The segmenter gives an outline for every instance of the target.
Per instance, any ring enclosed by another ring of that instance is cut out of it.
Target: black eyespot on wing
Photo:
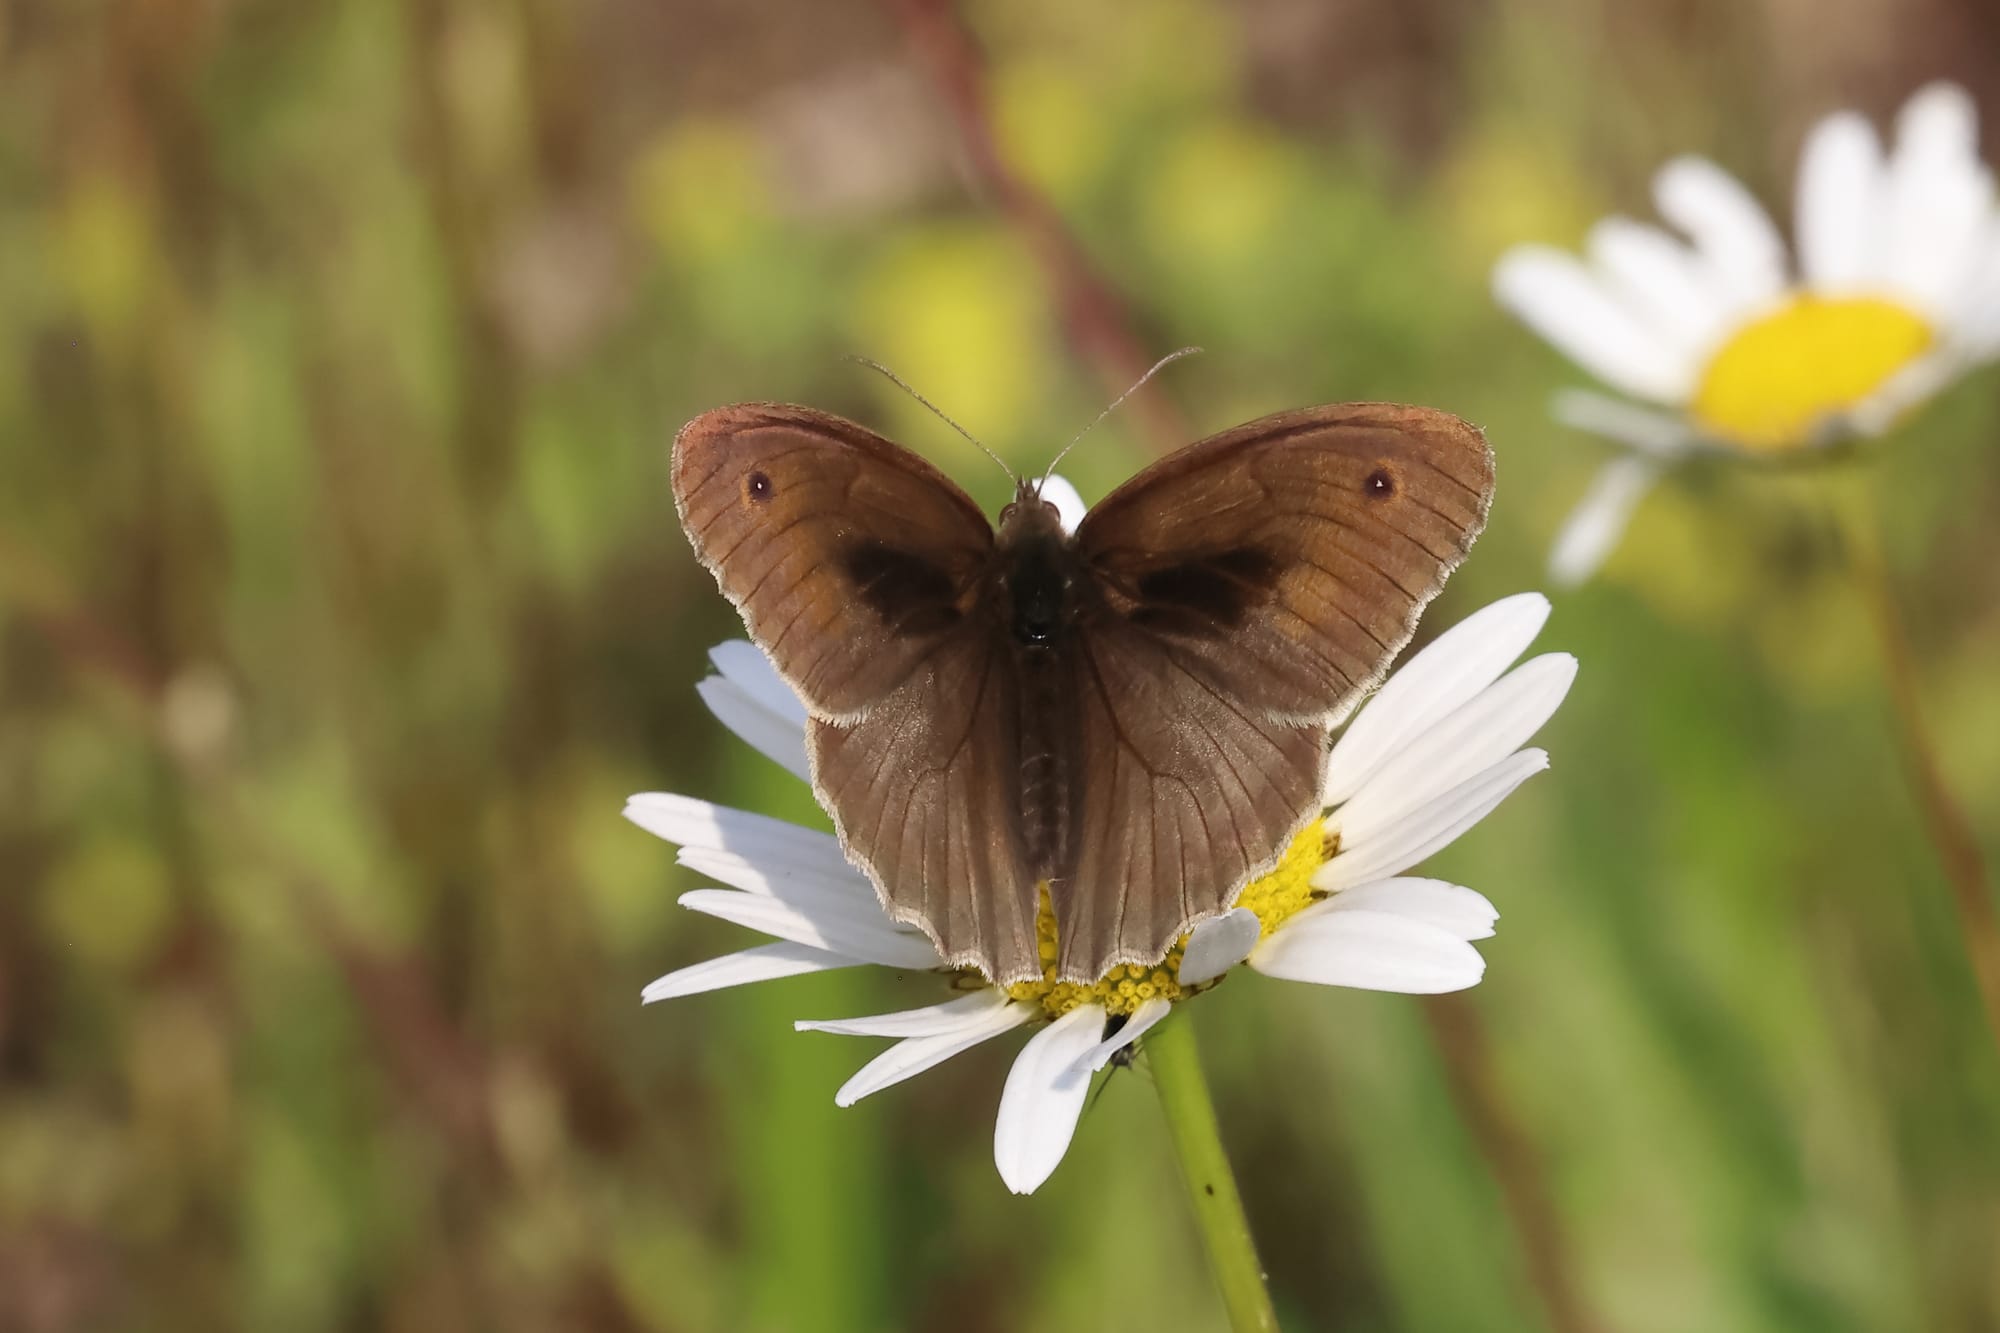
[[[1252,608],[1266,601],[1275,587],[1281,566],[1273,556],[1258,547],[1239,547],[1150,571],[1139,579],[1137,589],[1139,605],[1130,617],[1137,624],[1177,633],[1212,636],[1241,625]]]
[[[774,486],[768,475],[761,471],[753,471],[745,478],[744,491],[746,497],[753,502],[760,504],[768,503],[774,495]]]
[[[871,540],[851,544],[842,555],[842,567],[853,585],[855,595],[897,633],[922,634],[945,629],[961,619],[955,600],[958,588],[946,572],[925,557]]]
[[[1395,495],[1399,489],[1397,479],[1391,470],[1385,467],[1378,468],[1369,475],[1363,485],[1364,494],[1375,500],[1387,499]]]

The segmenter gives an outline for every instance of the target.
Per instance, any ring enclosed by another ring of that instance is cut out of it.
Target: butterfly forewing
[[[1494,482],[1490,450],[1477,429],[1447,413],[1397,405],[1351,404],[1273,415],[1189,446],[1141,473],[1089,512],[1076,535],[1076,548],[1122,618],[1205,664],[1232,698],[1289,718],[1331,718],[1380,677],[1414,630],[1417,617],[1482,529]]]
[[[1073,873],[1053,886],[1064,977],[1095,978],[1116,961],[1155,961],[1192,922],[1226,909],[1249,878],[1272,865],[1316,811],[1326,728],[1383,674],[1483,525],[1492,490],[1491,452],[1477,429],[1446,413],[1392,405],[1352,404],[1271,416],[1190,446],[1143,472],[1089,512],[1076,535],[1077,552],[1103,600],[1078,626],[1083,806]]]
[[[963,622],[973,586],[992,555],[992,529],[976,505],[930,464],[871,432],[834,416],[787,405],[749,404],[714,410],[688,423],[674,444],[673,485],[682,523],[702,561],[743,616],[748,630],[818,718],[862,712],[928,657],[938,639]]]

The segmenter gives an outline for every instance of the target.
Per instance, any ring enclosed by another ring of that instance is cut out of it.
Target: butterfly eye
[[[1385,499],[1395,495],[1397,488],[1396,481],[1392,473],[1386,468],[1378,468],[1367,477],[1363,487],[1365,494],[1372,499]]]
[[[771,479],[763,471],[752,471],[745,480],[745,495],[751,500],[758,503],[765,503],[771,499],[774,489]]]

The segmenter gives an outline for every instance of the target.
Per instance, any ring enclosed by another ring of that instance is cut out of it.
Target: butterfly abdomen
[[[1029,862],[1040,880],[1065,875],[1071,854],[1071,828],[1077,771],[1075,697],[1058,658],[1042,649],[1021,654],[1019,789],[1020,826]]]
[[[1003,522],[995,557],[994,576],[1002,632],[1013,660],[1019,710],[1017,791],[1020,828],[1030,863],[1039,878],[1050,879],[1065,873],[1074,841],[1071,836],[1080,758],[1076,751],[1079,728],[1071,662],[1079,589],[1077,559],[1050,508],[1034,500],[1013,509]]]

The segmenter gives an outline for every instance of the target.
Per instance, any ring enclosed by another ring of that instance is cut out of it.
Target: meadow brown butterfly
[[[1444,412],[1400,405],[1346,404],[1275,414],[1183,448],[1120,486],[1067,535],[1036,480],[1021,480],[996,529],[962,490],[923,459],[854,423],[798,405],[744,404],[708,411],[685,426],[674,443],[672,481],[679,516],[696,553],[810,713],[807,740],[814,785],[848,857],[869,875],[891,917],[921,926],[950,965],[974,967],[1000,984],[1044,976],[1035,923],[1043,884],[1056,920],[1058,977],[1091,983],[1117,963],[1153,964],[1197,921],[1223,911],[1317,813],[1329,729],[1384,673],[1485,522],[1493,485],[1492,455],[1478,429]]]

